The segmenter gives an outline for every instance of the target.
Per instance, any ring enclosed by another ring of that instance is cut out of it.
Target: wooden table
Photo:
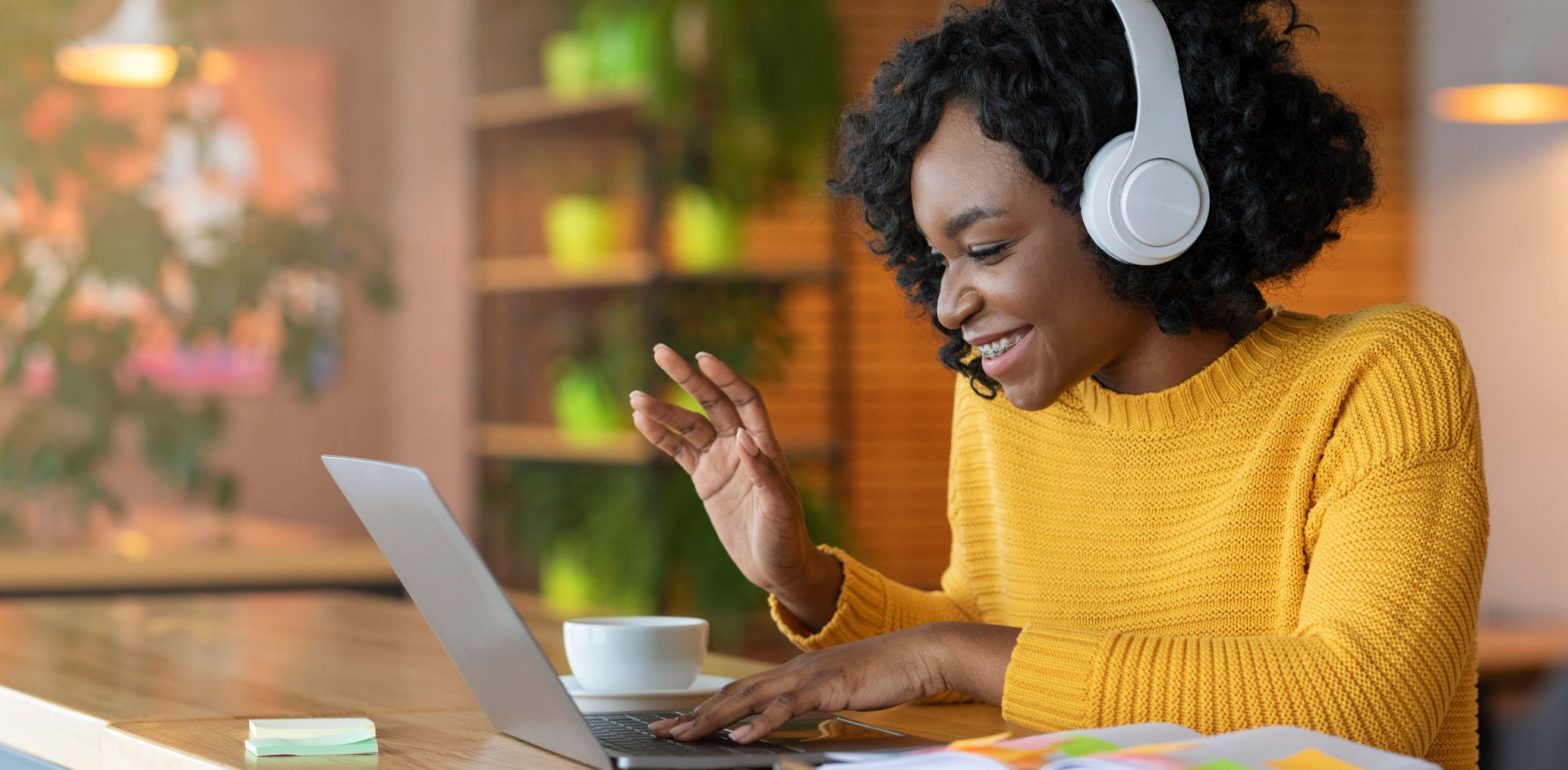
[[[250,768],[269,765],[290,770],[351,767],[404,768],[564,768],[581,766],[494,732],[422,618],[408,602],[362,594],[334,592],[93,598],[16,599],[0,601],[0,744],[68,767],[121,769]],[[249,718],[366,715],[376,722],[381,749],[378,757],[246,759],[242,743]],[[870,722],[947,740],[1008,730],[994,706],[906,706],[865,716]],[[565,671],[559,624],[534,599],[515,599],[528,625],[559,669]],[[763,669],[767,664],[712,654],[703,670],[737,677]]]

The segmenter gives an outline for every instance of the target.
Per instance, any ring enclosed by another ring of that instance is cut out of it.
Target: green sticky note
[[[258,751],[279,748],[286,748],[306,746],[320,747],[358,744],[376,737],[374,730],[368,729],[356,729],[334,734],[324,734],[316,736],[292,738],[272,737],[253,737],[246,741]]]
[[[1098,753],[1117,750],[1121,747],[1103,739],[1091,736],[1078,735],[1071,738],[1056,747],[1056,751],[1068,757],[1078,757]]]
[[[365,740],[349,743],[330,745],[314,745],[282,741],[275,739],[246,739],[245,744],[246,752],[257,757],[280,756],[324,756],[370,754],[378,754],[378,744],[374,737]]]
[[[1216,759],[1196,767],[1190,768],[1190,770],[1253,770],[1253,768],[1235,761],[1227,759]]]

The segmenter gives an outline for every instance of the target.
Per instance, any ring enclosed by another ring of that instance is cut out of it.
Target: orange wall
[[[858,554],[894,578],[927,587],[934,586],[947,560],[946,473],[953,376],[934,359],[938,338],[923,320],[914,319],[885,271],[867,251],[851,224],[859,222],[859,211],[843,211],[835,242],[847,267],[848,328],[842,329],[848,348],[848,432],[845,460],[845,505]],[[1409,251],[1407,134],[1408,128],[1409,0],[1308,0],[1302,3],[1305,20],[1319,27],[1321,35],[1301,35],[1300,49],[1310,69],[1372,120],[1382,188],[1380,205],[1345,222],[1345,239],[1325,253],[1316,265],[1291,286],[1271,288],[1270,299],[1296,309],[1324,313],[1407,299]],[[838,0],[838,12],[843,25],[849,94],[863,96],[879,63],[893,51],[899,39],[933,25],[944,3],[934,0]]]

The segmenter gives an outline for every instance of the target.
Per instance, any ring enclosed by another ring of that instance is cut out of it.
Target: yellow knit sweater
[[[1023,628],[1005,676],[1003,715],[1041,731],[1167,720],[1210,734],[1268,724],[1298,725],[1431,760],[1450,770],[1476,767],[1475,626],[1488,523],[1477,408],[1472,375],[1454,326],[1421,306],[1387,306],[1324,318],[1275,309],[1268,321],[1198,374],[1172,389],[1145,395],[1121,395],[1086,379],[1046,410],[1027,412],[973,395],[961,377],[955,394],[948,503],[953,546],[941,590],[926,592],[896,583],[835,548],[846,569],[836,615],[810,636],[774,602],[780,627],[803,649],[815,649],[934,621],[986,622]]]

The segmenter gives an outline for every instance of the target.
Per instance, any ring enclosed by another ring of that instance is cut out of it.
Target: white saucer
[[[584,690],[573,675],[561,675],[559,679],[582,713],[595,713],[656,710],[679,710],[686,709],[701,703],[734,679],[723,676],[700,674],[690,687],[682,689],[660,690],[592,691]]]

